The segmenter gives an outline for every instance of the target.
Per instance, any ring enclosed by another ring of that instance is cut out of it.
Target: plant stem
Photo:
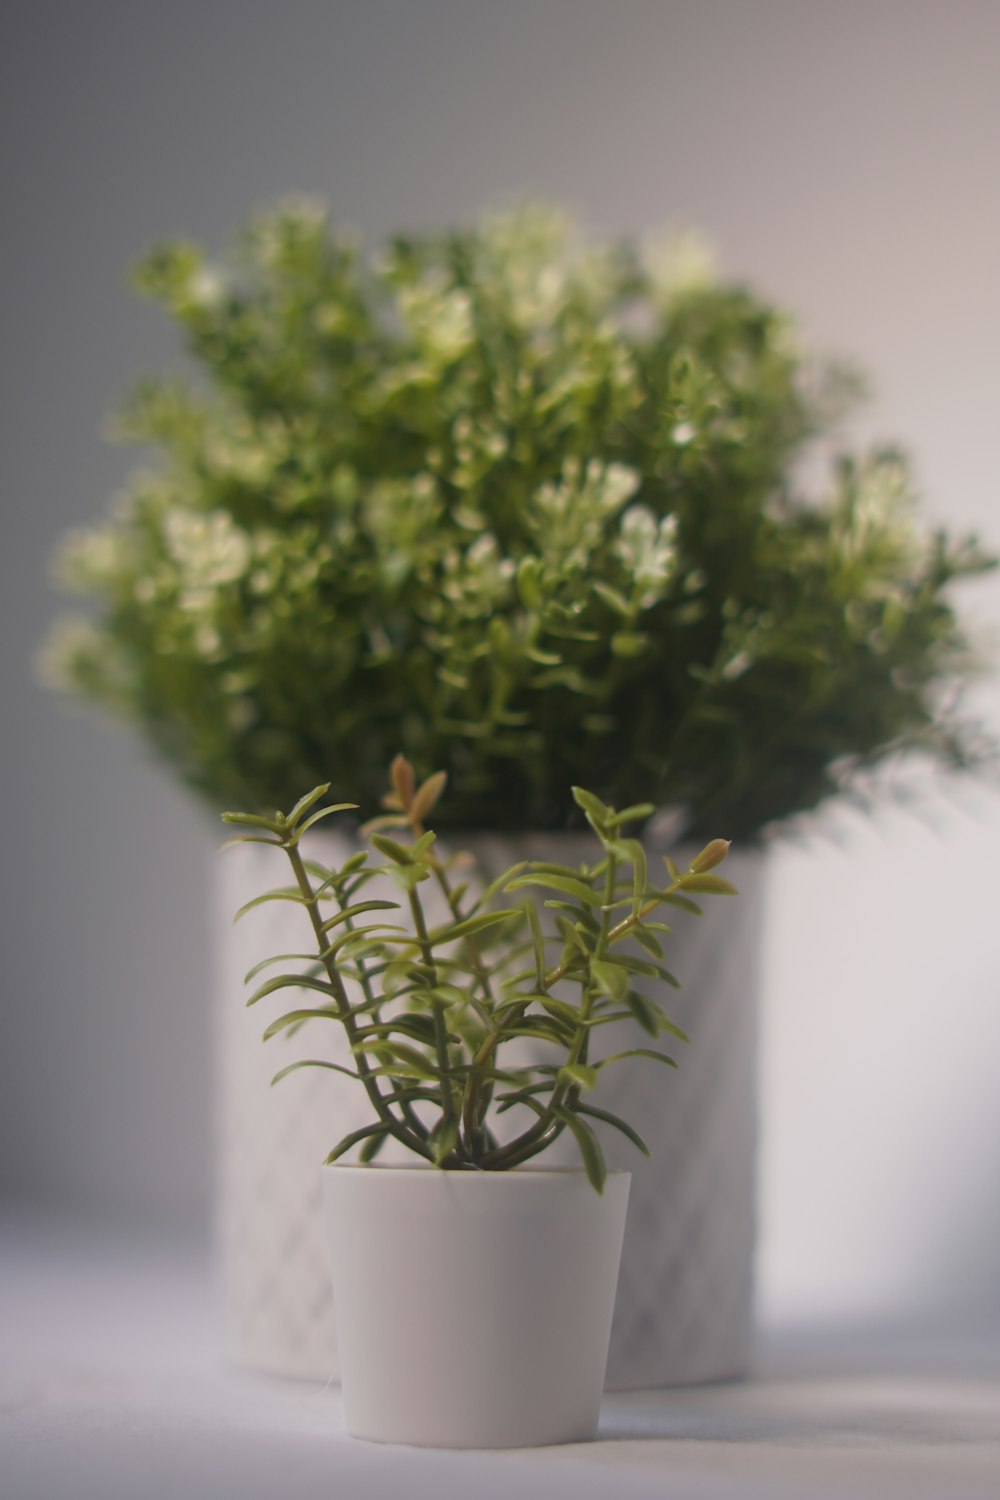
[[[441,1080],[442,1109],[445,1120],[450,1121],[455,1118],[455,1102],[451,1085],[448,1079],[451,1064],[448,1051],[447,1029],[443,1005],[436,998],[432,1003],[435,1037],[435,1045]],[[437,970],[420,899],[415,888],[409,891],[409,902],[415,930],[424,963],[430,973],[432,986],[438,983]]]
[[[564,1128],[555,1113],[569,1097],[578,1095],[579,1086],[557,1082],[548,1104],[534,1125],[514,1141],[483,1158],[481,1165],[489,1169],[504,1169],[514,1166],[547,1148]],[[580,1008],[580,1022],[568,1056],[568,1065],[578,1063],[586,1053],[589,1031],[587,1025],[594,996],[594,989],[588,964],[588,975],[583,984]],[[600,930],[591,960],[599,960],[604,957],[614,934],[630,930],[624,921],[614,929],[610,929],[610,910],[603,910]],[[615,855],[609,852],[605,877],[605,908],[613,902],[616,885],[617,861]],[[557,978],[545,977],[545,993],[567,971],[565,965],[553,972]],[[632,925],[639,919],[639,913],[634,913]]]
[[[334,991],[338,1015],[344,1027],[361,1080],[379,1117],[393,1135],[408,1148],[426,1159],[432,1159],[432,1153],[424,1141],[405,1125],[396,1119],[381,1093],[367,1057],[362,1049],[355,1050],[357,1028],[350,1001],[342,978],[333,958],[320,958]],[[318,902],[296,842],[285,839],[282,845],[290,861],[301,894],[307,909],[321,956],[328,945]]]

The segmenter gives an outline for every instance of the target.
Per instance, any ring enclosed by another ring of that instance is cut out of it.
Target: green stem
[[[569,1098],[578,1096],[578,1085],[556,1083],[548,1104],[533,1126],[512,1142],[483,1158],[481,1165],[489,1169],[504,1169],[514,1166],[547,1148],[563,1129],[556,1112]],[[588,1040],[587,1022],[594,999],[594,987],[590,981],[583,985],[579,1025],[568,1055],[568,1064],[578,1063],[585,1053]],[[604,958],[614,934],[628,930],[625,921],[612,930],[610,926],[610,911],[603,910],[600,930],[592,958],[598,960]],[[614,900],[617,863],[614,854],[609,854],[605,876],[604,906],[609,907]],[[566,972],[568,964],[553,972],[559,978]],[[546,993],[556,980],[546,975]]]
[[[329,957],[321,959],[335,994],[335,1004],[349,1042],[360,1079],[379,1118],[399,1141],[417,1154],[432,1160],[432,1154],[424,1141],[393,1116],[389,1106],[383,1098],[367,1057],[362,1049],[355,1050],[357,1027],[348,995],[335,961]],[[296,842],[284,841],[283,846],[292,866],[308,914],[321,955],[328,945],[322,922],[318,898],[314,892]]]
[[[442,1003],[435,999],[432,1003],[435,1037],[435,1046],[441,1079],[442,1108],[445,1120],[450,1121],[455,1118],[455,1103],[449,1075],[451,1065],[448,1050],[447,1030]],[[436,986],[438,981],[437,970],[421,903],[415,889],[411,889],[408,894],[412,917],[424,965],[429,972],[432,986]]]

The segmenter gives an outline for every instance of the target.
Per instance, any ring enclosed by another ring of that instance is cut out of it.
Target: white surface
[[[0,1493],[8,1500],[155,1500],[165,1497],[260,1500],[336,1495],[344,1500],[384,1500],[395,1494],[421,1500],[547,1496],[547,1500],[629,1500],[904,1500],[995,1500],[1000,1488],[1000,1331],[928,1339],[911,1332],[863,1340],[845,1334],[771,1336],[763,1342],[759,1378],[743,1385],[606,1397],[597,1442],[528,1452],[456,1454],[365,1444],[346,1437],[336,1390],[236,1374],[222,1365],[204,1262],[192,1254],[169,1255],[52,1225],[8,1225],[0,1238]]]

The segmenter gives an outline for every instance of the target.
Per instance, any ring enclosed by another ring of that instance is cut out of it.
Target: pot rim
[[[437,1167],[430,1163],[396,1164],[337,1162],[322,1164],[321,1172],[347,1172],[359,1174],[379,1174],[385,1177],[404,1175],[411,1177],[415,1174],[431,1177],[435,1180],[464,1181],[497,1181],[543,1179],[555,1176],[587,1179],[585,1168],[554,1165],[542,1165],[534,1167],[519,1166],[500,1171],[478,1171],[474,1169],[446,1169]],[[631,1178],[632,1173],[629,1169],[608,1168],[607,1179]]]

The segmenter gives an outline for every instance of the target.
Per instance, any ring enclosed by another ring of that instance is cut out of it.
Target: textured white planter
[[[441,1172],[433,1169],[336,1166],[323,1169],[329,1243],[347,1426],[352,1435],[374,1441],[454,1448],[522,1447],[589,1440],[597,1430],[629,1188],[628,1173],[611,1174],[600,1197],[581,1171],[519,1169],[508,1173]]]
[[[679,1051],[677,1072],[639,1059],[615,1065],[602,1076],[599,1103],[631,1121],[652,1147],[648,1162],[611,1130],[601,1134],[610,1167],[630,1169],[633,1179],[608,1368],[608,1386],[619,1389],[686,1384],[745,1374],[751,1353],[756,1119],[757,964],[767,861],[758,852],[732,852],[724,871],[742,890],[739,899],[706,900],[701,920],[678,913],[666,960],[685,985],[660,997],[692,1042]],[[348,1081],[326,1071],[305,1069],[270,1090],[272,1073],[296,1057],[319,1056],[347,1061],[342,1035],[335,1023],[312,1023],[290,1040],[280,1035],[264,1046],[259,1039],[281,997],[248,1013],[243,1004],[243,975],[260,957],[310,948],[309,926],[299,907],[268,904],[232,928],[231,915],[245,900],[287,880],[282,855],[247,845],[219,857],[214,927],[220,937],[217,974],[217,1229],[231,1351],[241,1361],[272,1372],[324,1380],[339,1374],[318,1168],[333,1143],[361,1122],[366,1100]],[[584,836],[467,838],[487,867],[498,869],[520,857],[588,858],[595,846]],[[313,844],[317,858],[341,862],[354,846],[332,835]],[[572,1143],[562,1139],[544,1162],[578,1167]],[[386,1148],[379,1161],[403,1163],[413,1159]],[[653,860],[661,846],[654,826],[646,840]]]

